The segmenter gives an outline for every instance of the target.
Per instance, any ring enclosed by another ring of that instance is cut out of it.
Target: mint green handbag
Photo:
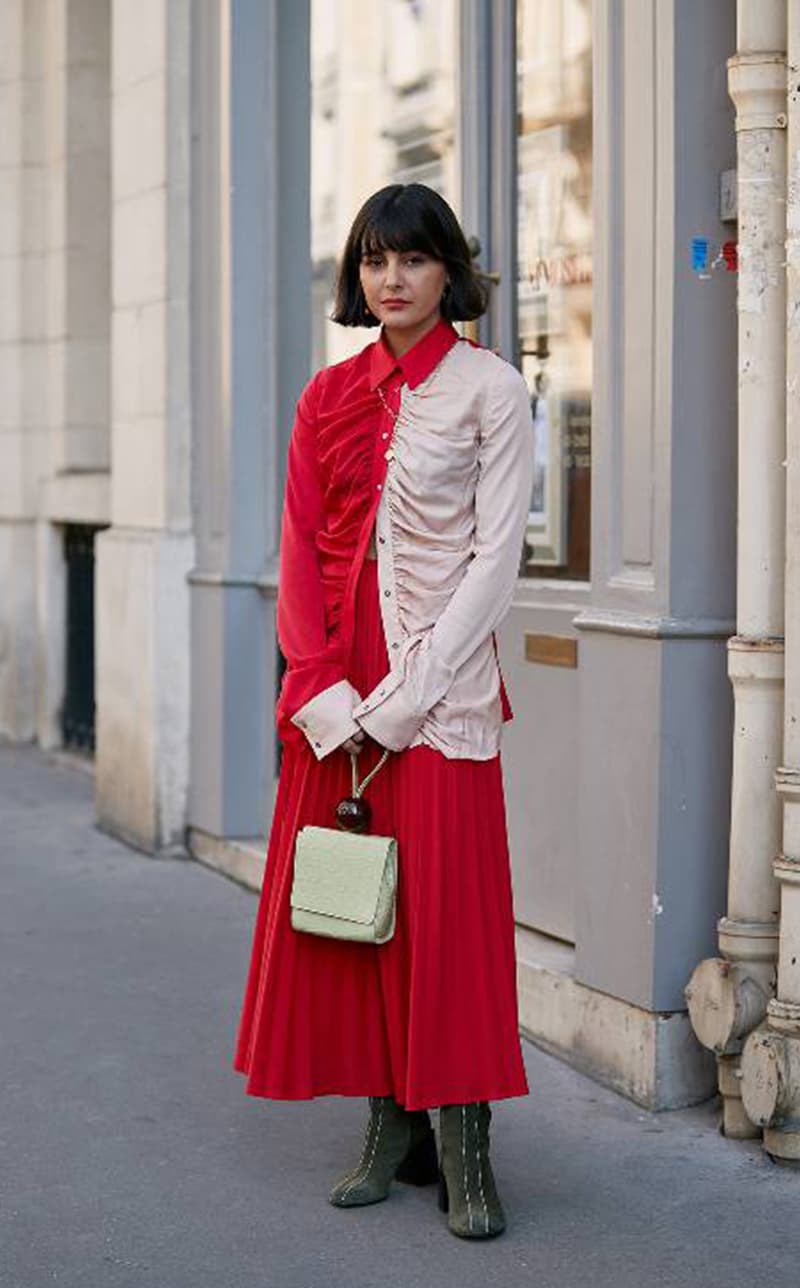
[[[295,846],[293,881],[290,900],[292,926],[296,931],[334,938],[379,945],[388,941],[394,933],[398,860],[397,844],[395,838],[356,834],[368,825],[370,812],[366,801],[361,800],[365,788],[389,757],[386,750],[378,763],[358,786],[357,756],[352,755],[353,795],[337,807],[338,829],[307,825],[299,831]]]

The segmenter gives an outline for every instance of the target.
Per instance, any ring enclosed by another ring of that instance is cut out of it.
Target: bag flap
[[[374,920],[387,860],[396,842],[391,838],[359,835],[326,828],[306,826],[297,835],[291,903],[291,907],[367,925]]]

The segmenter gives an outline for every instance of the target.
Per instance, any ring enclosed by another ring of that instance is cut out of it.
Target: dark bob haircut
[[[479,317],[487,310],[488,288],[474,268],[466,239],[450,206],[435,190],[418,183],[388,185],[375,193],[365,203],[356,216],[349,233],[337,277],[332,320],[346,326],[376,326],[379,322],[368,309],[360,283],[359,268],[364,256],[387,250],[402,252],[419,251],[444,263],[449,281],[441,300],[441,315],[448,321],[468,321]]]

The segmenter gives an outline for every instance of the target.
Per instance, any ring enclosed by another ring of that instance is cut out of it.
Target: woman
[[[493,353],[459,338],[451,322],[479,317],[487,302],[456,217],[441,196],[420,184],[394,185],[375,193],[358,213],[347,240],[337,286],[334,321],[382,328],[379,338],[356,356],[319,372],[301,393],[290,448],[281,541],[278,635],[287,664],[276,712],[284,753],[235,1062],[250,1094],[295,1100],[329,1093],[370,1097],[370,1112],[361,1160],[330,1193],[334,1205],[357,1206],[386,1199],[393,1178],[423,1184],[440,1177],[440,1201],[455,1235],[479,1238],[500,1233],[505,1223],[488,1156],[490,1100],[527,1094],[517,1026],[512,902],[499,747],[501,724],[511,715],[500,676],[493,631],[507,612],[515,583],[531,489],[532,431],[528,391],[519,373]],[[397,838],[400,864],[395,934],[382,947],[319,938],[291,929],[289,907],[294,845],[300,826],[332,826],[335,806],[349,791],[351,752],[366,773],[388,748],[392,753],[369,787],[373,833]],[[440,1106],[441,1155],[438,1163],[428,1109]]]

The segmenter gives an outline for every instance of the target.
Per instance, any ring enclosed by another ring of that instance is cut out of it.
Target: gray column
[[[309,126],[309,34],[307,5],[281,0],[232,0],[228,5],[196,7],[193,45],[196,131],[193,155],[193,391],[195,412],[194,503],[197,520],[197,564],[191,575],[192,708],[190,826],[217,836],[255,836],[264,831],[271,809],[276,756],[273,721],[278,659],[275,637],[276,569],[285,454],[296,398],[309,373],[310,329]]]
[[[721,241],[731,234],[718,220],[718,172],[735,164],[733,113],[726,86],[726,60],[735,48],[735,11],[726,0],[625,3],[599,0],[595,6],[596,266],[593,466],[592,601],[575,622],[582,633],[580,677],[579,850],[576,967],[579,981],[653,1012],[684,1010],[683,988],[696,960],[713,947],[715,920],[724,907],[731,761],[731,696],[727,679],[725,641],[735,628],[736,342],[735,280],[723,274],[701,284],[689,269],[690,240],[697,233]]]

